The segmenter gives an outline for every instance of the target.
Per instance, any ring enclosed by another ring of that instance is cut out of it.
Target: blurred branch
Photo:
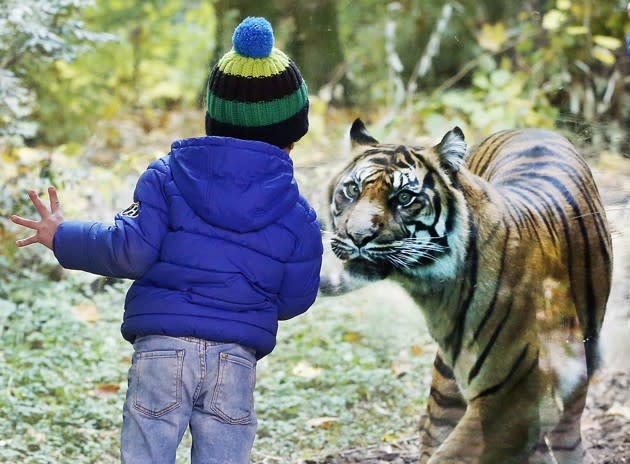
[[[392,18],[388,18],[385,23],[385,28],[384,32],[385,42],[386,61],[388,65],[389,82],[393,85],[393,101],[388,112],[378,123],[377,127],[385,127],[393,120],[405,98],[405,88],[401,76],[403,69],[403,65],[396,51],[396,32],[397,22]],[[398,5],[394,3],[387,6],[388,10],[393,11]]]
[[[22,43],[19,45],[14,42],[6,48],[12,52],[8,53],[0,58],[0,69],[6,69],[15,65],[27,51],[27,47],[25,45],[25,40],[21,40]]]
[[[611,108],[615,91],[618,82],[622,77],[619,69],[615,69],[609,79],[606,88],[604,95],[601,102],[597,106],[597,113],[601,115],[607,112]]]
[[[338,87],[341,82],[346,76],[348,72],[348,65],[344,61],[336,66],[331,74],[330,79],[326,83],[322,85],[318,92],[319,97],[329,104],[334,101],[342,99],[342,96],[337,94],[338,92]]]
[[[417,80],[425,76],[431,68],[435,56],[439,50],[442,36],[446,30],[454,9],[454,3],[448,3],[443,6],[441,14],[436,26],[429,39],[424,53],[414,68],[407,85],[406,93],[407,101],[409,102],[417,90]]]

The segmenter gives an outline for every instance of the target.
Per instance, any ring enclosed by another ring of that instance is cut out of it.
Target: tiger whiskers
[[[332,236],[329,240],[333,252],[338,258],[343,259],[348,259],[352,255],[357,253],[357,249],[353,246],[338,238]]]
[[[403,269],[407,269],[411,267],[422,259],[426,259],[432,262],[438,262],[437,257],[432,253],[436,252],[440,253],[445,251],[449,247],[432,242],[427,242],[417,238],[405,238],[382,246],[376,245],[369,248],[369,254],[378,256],[379,258],[388,260],[392,264],[397,267]]]
[[[428,252],[425,252],[417,250],[397,250],[396,252],[384,256],[389,261],[394,265],[402,269],[406,269],[411,268],[414,264],[418,263],[422,259],[427,259],[433,262],[438,262],[437,258]]]
[[[326,233],[324,239],[329,243],[334,254],[339,258],[345,260],[354,258],[360,256],[367,260],[372,262],[383,261],[387,261],[396,267],[402,270],[409,269],[422,260],[428,261],[434,263],[438,262],[437,254],[445,252],[449,247],[444,245],[414,237],[406,238],[384,244],[372,243],[361,249],[331,233]],[[436,237],[433,239],[439,239],[443,237]]]

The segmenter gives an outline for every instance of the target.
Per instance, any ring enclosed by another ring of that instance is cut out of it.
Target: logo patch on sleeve
[[[120,213],[122,217],[123,216],[133,218],[137,218],[139,215],[140,202],[133,202],[132,204]]]

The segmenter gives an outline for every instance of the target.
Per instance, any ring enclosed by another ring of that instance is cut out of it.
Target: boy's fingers
[[[56,189],[54,187],[50,187],[49,186],[48,191],[50,202],[51,211],[53,214],[59,211],[60,207],[60,201],[59,201]]]
[[[47,217],[50,213],[39,197],[36,192],[32,191],[29,191],[29,197],[41,216],[43,218]]]
[[[16,215],[14,215],[10,217],[11,221],[19,225],[32,229],[37,230],[37,222],[32,220],[27,219]]]
[[[35,235],[28,238],[19,240],[16,241],[16,245],[19,247],[22,247],[30,245],[36,243],[38,243],[38,239],[36,235]]]

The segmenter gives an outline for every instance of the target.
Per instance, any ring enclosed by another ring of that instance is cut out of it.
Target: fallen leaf
[[[382,436],[382,441],[391,443],[394,442],[398,441],[399,439],[398,435],[395,434],[390,432],[391,433],[387,433]]]
[[[75,306],[72,311],[73,315],[77,320],[88,323],[92,323],[100,319],[100,315],[97,309],[95,304],[89,301],[85,301]]]
[[[310,379],[317,377],[324,371],[320,368],[315,367],[305,361],[299,361],[292,370],[292,373],[297,376],[305,378]]]
[[[95,388],[95,392],[100,395],[109,395],[118,393],[120,389],[120,385],[116,384],[103,384],[99,385]]]
[[[420,345],[412,345],[410,350],[412,355],[415,357],[421,356],[424,352],[425,351],[424,348]]]
[[[412,368],[410,364],[405,362],[401,362],[397,363],[393,362],[391,365],[391,370],[393,374],[397,377],[401,377],[405,375],[410,372]]]
[[[618,404],[620,403],[614,403],[613,406],[606,411],[606,414],[611,415],[617,416],[621,416],[625,418],[630,419],[630,406],[624,405]]]
[[[343,340],[350,343],[355,343],[361,340],[362,339],[362,335],[361,334],[357,332],[349,331],[349,332],[344,333]]]
[[[31,438],[35,440],[35,442],[40,443],[44,442],[47,438],[46,434],[43,433],[32,428],[28,428],[27,431],[27,435]]]
[[[306,425],[313,428],[330,429],[339,419],[336,417],[325,416],[323,417],[314,418],[306,421]]]

